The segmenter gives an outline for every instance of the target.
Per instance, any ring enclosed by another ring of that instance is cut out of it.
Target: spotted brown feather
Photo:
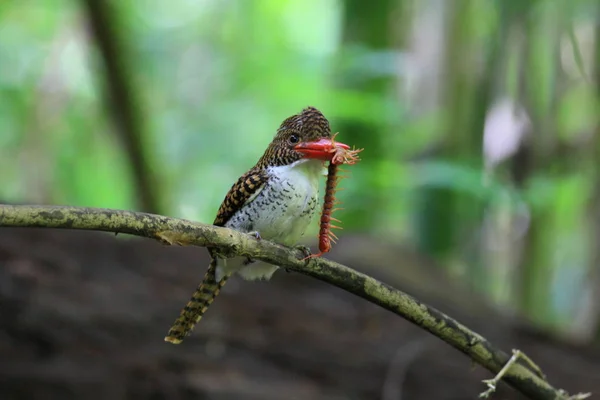
[[[231,217],[256,193],[260,190],[267,181],[268,177],[265,170],[254,167],[254,168],[249,171],[238,179],[238,180],[231,188],[225,197],[218,211],[213,224],[217,226],[224,226]]]

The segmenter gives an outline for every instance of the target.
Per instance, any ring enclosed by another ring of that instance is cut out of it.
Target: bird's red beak
[[[303,154],[303,158],[312,159],[316,159],[324,161],[331,161],[335,151],[335,147],[338,147],[347,150],[351,148],[349,146],[340,142],[334,141],[330,138],[323,138],[317,141],[304,142],[297,144],[294,149]]]

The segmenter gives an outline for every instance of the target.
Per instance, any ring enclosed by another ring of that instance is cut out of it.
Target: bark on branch
[[[145,213],[106,209],[50,206],[0,205],[0,227],[30,227],[93,230],[127,234],[156,239],[170,244],[189,245],[218,248],[223,255],[229,256],[238,255],[269,262],[318,279],[357,295],[398,315],[426,330],[465,354],[496,375],[509,361],[511,357],[505,352],[494,347],[484,338],[438,310],[421,302],[414,298],[373,278],[345,266],[323,258],[311,259],[308,263],[300,260],[304,255],[300,250],[292,249],[265,240],[257,241],[255,237],[229,229],[190,221]],[[515,362],[507,370],[503,379],[517,390],[533,399],[570,399],[566,393],[553,387],[535,371]],[[162,338],[157,338],[157,345],[162,342]]]

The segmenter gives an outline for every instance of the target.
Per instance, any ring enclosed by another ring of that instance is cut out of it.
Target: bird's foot
[[[298,245],[294,247],[294,249],[299,250],[303,253],[304,257],[299,260],[308,262],[308,259],[311,258],[312,253],[309,247],[304,245]],[[292,272],[289,268],[284,268],[286,272],[290,273],[291,272]]]
[[[303,253],[304,257],[304,258],[301,259],[304,260],[311,257],[312,253],[309,247],[304,245],[299,245],[295,246],[295,249],[299,250]]]
[[[262,238],[259,232],[257,231],[252,231],[247,233],[252,236],[258,241],[262,240]],[[255,261],[255,260],[249,257],[245,257],[247,258],[243,261],[243,265],[246,266],[247,266],[254,263]]]
[[[301,246],[296,246],[296,248],[304,252],[305,257],[300,260],[308,262],[311,258],[316,258],[320,257],[326,253],[327,252],[321,251],[320,252],[313,254],[310,249],[309,247],[303,246],[299,245]]]
[[[262,239],[262,238],[259,232],[257,231],[250,231],[252,232],[248,232],[248,234],[254,236],[257,241],[263,240]]]

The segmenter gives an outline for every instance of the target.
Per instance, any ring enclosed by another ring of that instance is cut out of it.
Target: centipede
[[[319,257],[330,251],[333,243],[335,244],[338,238],[332,231],[332,229],[342,229],[342,227],[337,225],[333,225],[332,221],[341,224],[340,220],[332,216],[333,212],[343,209],[337,206],[341,203],[336,199],[335,195],[338,189],[337,186],[342,177],[338,174],[340,171],[339,165],[345,164],[350,165],[357,163],[360,159],[357,154],[364,149],[354,149],[350,150],[336,145],[335,139],[337,132],[331,139],[331,148],[330,152],[334,153],[329,163],[326,183],[325,188],[325,193],[319,228],[319,252],[308,257]]]

